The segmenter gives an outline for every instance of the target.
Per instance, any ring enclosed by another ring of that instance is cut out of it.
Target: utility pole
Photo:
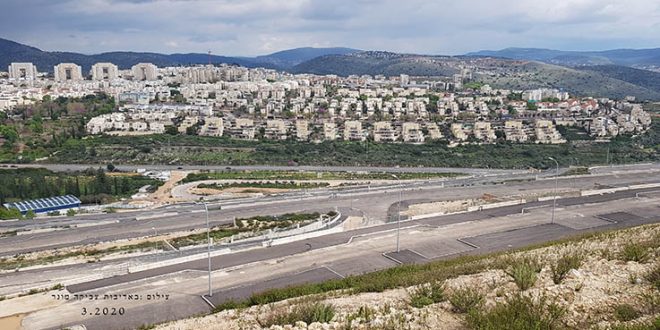
[[[551,224],[554,224],[555,215],[556,203],[558,187],[558,174],[559,166],[557,160],[552,157],[548,157],[548,158],[556,163],[555,182],[555,187],[553,199],[553,204],[551,220]]]
[[[400,230],[401,214],[401,210],[402,192],[403,188],[400,180],[398,176],[394,175],[391,175],[398,181],[399,185],[399,198],[397,210],[397,224],[396,245],[396,252],[399,253],[400,251]]]

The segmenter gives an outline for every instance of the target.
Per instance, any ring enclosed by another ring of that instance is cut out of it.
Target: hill
[[[614,65],[600,65],[598,66],[591,66],[581,67],[580,70],[586,71],[597,72],[606,76],[640,86],[655,91],[660,91],[660,73],[651,71],[632,68],[630,67]]]
[[[653,66],[660,66],[660,48],[648,49],[620,49],[601,51],[566,51],[536,48],[508,48],[496,51],[486,50],[465,54],[469,56],[485,56],[524,60],[531,60],[562,65],[578,66],[585,65],[619,65],[643,68]]]
[[[458,71],[454,68],[449,66],[448,57],[438,56],[428,56],[404,54],[400,54],[385,52],[370,51],[368,52],[362,52],[345,55],[331,55],[318,57],[302,63],[293,67],[291,71],[295,73],[310,73],[322,75],[331,74],[342,76],[357,75],[378,75],[395,76],[401,74],[406,74],[414,76],[450,76]]]
[[[176,54],[164,54],[144,52],[112,52],[90,55],[68,52],[49,52],[8,40],[0,38],[0,68],[6,69],[12,62],[33,62],[42,72],[52,72],[54,66],[60,63],[72,62],[82,66],[83,72],[87,72],[93,64],[100,62],[111,62],[118,65],[120,69],[127,69],[138,63],[149,62],[161,67],[194,64],[206,64],[210,61],[215,64],[219,63],[236,64],[246,67],[260,67],[283,70],[318,56],[333,54],[348,54],[357,50],[346,48],[302,48],[283,51],[263,56],[253,57],[232,57],[212,55],[198,53]]]
[[[605,97],[619,99],[629,95],[634,96],[642,100],[660,100],[660,91],[656,89],[651,89],[643,85],[632,83],[636,79],[631,78],[627,81],[618,79],[606,73],[586,68],[582,70],[538,62],[510,62],[507,67],[508,75],[477,75],[476,79],[497,88],[518,89],[551,88],[562,89],[578,96],[584,96]]]
[[[306,47],[304,48],[299,48],[282,51],[263,56],[257,56],[255,60],[262,63],[270,63],[279,67],[286,68],[291,68],[301,63],[317,57],[329,55],[344,55],[361,51],[356,49],[336,47],[337,48],[318,48]]]

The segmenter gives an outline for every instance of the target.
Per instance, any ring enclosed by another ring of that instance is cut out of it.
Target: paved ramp
[[[357,258],[348,258],[332,262],[326,265],[326,266],[344,277],[372,272],[396,266],[399,264],[391,259],[385,258],[380,254],[375,253],[373,255]]]
[[[411,247],[414,251],[424,256],[429,259],[436,259],[447,256],[469,251],[475,249],[473,247],[454,239],[442,239],[437,241],[417,243],[413,243]]]
[[[637,222],[643,220],[644,220],[644,218],[634,214],[626,212],[614,212],[616,213],[612,213],[597,215],[597,217],[610,222],[615,223],[619,223],[623,222],[627,223],[632,222]]]
[[[572,229],[558,224],[545,224],[536,226],[476,236],[463,238],[461,240],[469,244],[472,244],[483,250],[490,251],[502,250],[527,246],[539,242],[554,240],[571,233],[576,232]]]
[[[429,259],[415,251],[408,249],[404,249],[397,252],[395,251],[391,252],[383,253],[383,256],[394,261],[399,264],[419,264],[424,263],[430,261]]]
[[[557,223],[575,230],[580,230],[594,228],[602,226],[611,225],[611,222],[605,220],[590,216],[586,217],[579,217],[559,219],[556,221]]]

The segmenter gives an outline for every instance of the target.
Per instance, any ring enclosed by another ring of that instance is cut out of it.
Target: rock
[[[295,327],[301,329],[306,329],[307,327],[307,326],[306,322],[302,321],[298,321],[295,323]]]
[[[568,273],[566,277],[569,278],[573,278],[573,279],[577,278],[581,278],[582,276],[583,275],[579,271],[575,269],[571,269]]]
[[[322,324],[318,322],[315,322],[308,325],[308,330],[323,330],[323,326]]]
[[[270,330],[284,330],[284,328],[282,326],[278,325],[272,325],[270,328]]]

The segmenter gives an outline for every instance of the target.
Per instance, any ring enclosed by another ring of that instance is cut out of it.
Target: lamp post
[[[558,173],[559,167],[558,162],[555,158],[551,157],[547,157],[556,163],[555,182],[555,187],[553,199],[553,205],[552,212],[551,223],[554,223],[557,194],[558,188]]]
[[[199,205],[204,205],[204,209],[206,214],[206,218],[207,240],[207,249],[208,269],[208,296],[210,297],[212,296],[211,277],[212,268],[211,263],[211,247],[210,234],[209,215],[208,206],[206,202],[202,202],[204,203],[195,203]]]
[[[394,178],[398,181],[399,185],[399,199],[397,209],[397,224],[396,245],[396,252],[399,253],[400,251],[400,232],[401,210],[402,192],[403,186],[402,188],[401,182],[398,176],[392,174],[393,179]]]

